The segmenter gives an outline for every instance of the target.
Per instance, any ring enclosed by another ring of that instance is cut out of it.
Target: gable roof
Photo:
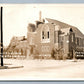
[[[46,19],[48,22],[53,24],[54,23],[55,25],[60,25],[61,28],[75,27],[68,24],[57,20],[51,19],[50,18],[46,18]],[[76,27],[75,28],[76,28]]]
[[[63,30],[67,30],[68,27],[68,29],[72,28],[73,30],[74,33],[75,31],[75,36],[78,37],[84,38],[84,33],[83,35],[81,31],[80,33],[80,30],[76,27],[63,22],[57,20],[46,18],[47,21],[52,24],[59,25],[62,31]],[[67,31],[66,31],[67,33],[69,32]]]

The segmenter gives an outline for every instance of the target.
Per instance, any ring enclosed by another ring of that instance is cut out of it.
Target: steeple
[[[39,21],[41,21],[42,17],[41,11],[39,11]]]

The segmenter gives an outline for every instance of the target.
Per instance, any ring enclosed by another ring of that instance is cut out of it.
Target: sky
[[[3,6],[3,40],[4,46],[8,46],[12,37],[15,36],[26,36],[27,38],[27,27],[29,23],[35,23],[36,20],[39,20],[39,11],[43,12],[42,13],[42,18],[49,18],[61,21],[69,24],[76,27],[84,34],[84,4],[0,4],[0,6]]]

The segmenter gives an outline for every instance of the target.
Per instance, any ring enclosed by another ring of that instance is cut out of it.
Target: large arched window
[[[50,33],[48,25],[44,25],[42,28],[42,32],[41,30],[42,34],[41,32],[42,42],[49,42],[50,40]]]

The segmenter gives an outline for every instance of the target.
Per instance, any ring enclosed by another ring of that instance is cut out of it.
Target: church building
[[[81,53],[84,57],[84,34],[81,33],[79,29],[75,27],[70,25],[57,20],[47,18],[44,20],[45,19],[41,20],[41,16],[39,21],[36,21],[36,24],[32,24],[28,25],[28,30],[27,37],[28,45],[30,48],[30,50],[28,50],[28,56],[31,56],[31,53],[33,57],[37,55],[37,53],[40,59],[40,57],[47,58],[52,58],[52,57],[56,59],[73,58],[78,56],[77,52],[78,53]],[[45,20],[49,21],[46,24]]]

